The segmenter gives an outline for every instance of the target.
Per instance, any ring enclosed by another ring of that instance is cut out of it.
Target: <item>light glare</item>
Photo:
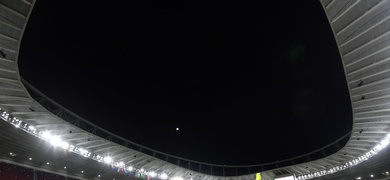
[[[183,180],[183,178],[179,177],[174,177],[171,179],[176,180]]]
[[[50,143],[54,146],[60,146],[62,142],[62,140],[57,136],[53,136],[55,137],[50,138]]]
[[[51,134],[49,132],[45,131],[46,132],[43,132],[41,136],[42,136],[42,138],[46,140],[51,138]]]
[[[111,157],[107,156],[105,157],[104,158],[104,162],[108,164],[112,162],[113,161]]]
[[[164,173],[162,174],[161,174],[160,178],[163,179],[167,179],[168,177],[168,175]]]
[[[69,148],[69,144],[66,142],[61,142],[60,145],[63,149],[68,149]]]

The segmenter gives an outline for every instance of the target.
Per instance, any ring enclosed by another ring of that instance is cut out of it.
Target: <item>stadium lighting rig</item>
[[[109,156],[103,156],[92,152],[84,148],[80,147],[70,144],[64,140],[61,139],[60,136],[51,134],[50,131],[39,130],[32,125],[30,125],[15,117],[11,115],[7,112],[0,108],[0,115],[1,119],[10,124],[28,133],[29,134],[41,139],[49,143],[55,147],[60,147],[71,152],[75,153],[84,157],[90,158],[99,162],[101,162],[117,168],[120,168],[127,171],[135,172],[139,172],[152,177],[158,177],[161,179],[170,179],[166,174],[158,174],[153,171],[145,171],[145,170],[126,165],[124,162],[118,162],[114,160]],[[182,180],[182,177],[170,177],[173,179],[178,180]],[[66,169],[66,167],[63,168]]]
[[[0,108],[0,114],[1,119],[8,123],[13,125],[17,128],[21,129],[29,134],[44,140],[49,143],[53,146],[60,147],[71,152],[78,154],[85,157],[90,158],[99,162],[105,163],[114,167],[120,168],[127,171],[138,172],[148,175],[152,177],[157,177],[161,179],[182,180],[184,179],[181,177],[169,177],[166,173],[158,174],[153,171],[146,171],[143,169],[137,168],[127,165],[123,162],[116,161],[109,156],[102,156],[98,154],[92,152],[84,148],[69,144],[66,140],[62,140],[58,135],[53,135],[48,131],[42,131],[37,129],[33,126],[28,124],[17,118],[11,115],[7,112]],[[335,173],[344,170],[348,168],[359,164],[362,162],[367,160],[372,157],[378,153],[383,149],[389,145],[390,141],[390,133],[388,133],[383,140],[368,152],[350,161],[344,163],[340,165],[335,166],[328,169],[301,175],[294,177],[295,179],[300,180],[304,180],[318,177]],[[390,173],[386,172],[387,176]]]
[[[389,145],[390,141],[390,133],[388,133],[383,140],[372,149],[368,152],[362,155],[357,158],[347,162],[341,165],[336,166],[329,169],[303,175],[297,176],[297,178],[298,180],[302,180],[309,179],[326,175],[335,173],[336,172],[344,170],[348,168],[356,165],[361,163],[362,162],[367,160],[375,155],[387,146]]]

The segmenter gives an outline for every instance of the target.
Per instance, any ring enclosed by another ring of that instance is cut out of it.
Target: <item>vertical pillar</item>
[[[32,169],[35,170],[32,172],[34,172],[33,176],[33,180],[37,180],[37,174],[36,169]]]

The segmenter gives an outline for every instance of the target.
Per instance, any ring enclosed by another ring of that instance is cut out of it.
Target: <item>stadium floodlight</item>
[[[293,175],[288,176],[283,177],[275,178],[275,180],[294,180],[295,179]],[[317,174],[314,175],[317,176]]]
[[[176,177],[178,176],[174,177],[173,176],[172,180],[183,180],[183,178],[181,177]]]
[[[113,159],[111,157],[107,156],[105,157],[104,158],[104,162],[108,164],[112,163],[113,161]]]
[[[160,175],[160,178],[163,179],[167,179],[168,177],[168,175],[164,173]]]
[[[49,142],[54,146],[60,146],[62,142],[62,141],[58,136],[54,136],[50,138]]]
[[[4,117],[4,120],[8,120],[9,115],[10,114],[4,111],[2,114],[2,117]]]
[[[153,171],[151,171],[148,173],[151,177],[155,177],[156,175],[157,174]]]
[[[129,171],[132,171],[133,169],[132,165],[131,167],[130,165],[128,168]]]
[[[79,148],[78,151],[81,155],[86,156],[86,157],[90,155],[90,152],[88,150],[81,148]]]
[[[69,148],[69,144],[66,142],[62,141],[60,144],[60,148],[61,147],[64,149],[68,149]]]
[[[124,162],[119,162],[118,165],[120,167],[124,167],[125,166]]]
[[[389,138],[386,137],[386,138],[382,140],[380,144],[384,147],[386,147],[389,143]]]
[[[45,131],[41,134],[41,135],[43,139],[47,140],[51,138],[53,136],[49,133],[51,132]]]
[[[382,150],[383,148],[384,147],[380,144],[379,144],[375,146],[373,150],[374,150],[375,153],[377,153],[377,152]]]
[[[92,157],[94,159],[98,161],[99,162],[103,161],[103,157],[99,155],[94,153]]]

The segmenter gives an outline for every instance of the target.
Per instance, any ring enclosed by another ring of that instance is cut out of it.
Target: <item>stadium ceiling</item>
[[[291,174],[302,179],[342,179],[346,177],[356,178],[355,175],[363,172],[376,171],[380,173],[390,169],[390,153],[388,147],[367,160],[356,163],[360,159],[371,156],[383,139],[389,137],[390,121],[390,0],[352,1],[320,0],[335,37],[344,68],[351,100],[353,116],[353,125],[351,133],[346,136],[346,145],[329,154],[313,159],[308,159],[311,155],[303,155],[307,160],[295,163],[293,159],[267,164],[226,167],[222,165],[207,164],[165,154],[132,142],[105,130],[79,117],[43,95],[20,77],[17,63],[20,45],[29,17],[34,6],[36,0],[0,0],[0,106],[1,110],[42,132],[47,131],[65,140],[75,147],[81,147],[96,155],[107,156],[135,167],[158,173],[164,173],[171,177],[180,177],[184,179],[235,180],[254,179],[256,172],[261,172],[264,180]],[[91,157],[84,157],[72,152],[54,147],[37,136],[33,135],[7,118],[3,115],[0,124],[0,161],[6,161],[15,162],[39,169],[50,170],[83,179],[100,179],[97,175],[104,177],[114,177],[118,180],[130,178],[112,171],[108,164],[97,161]]]

